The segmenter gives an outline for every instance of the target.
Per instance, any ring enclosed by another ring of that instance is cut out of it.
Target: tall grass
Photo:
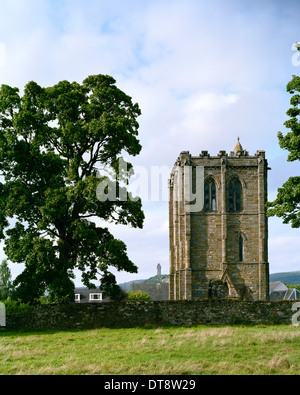
[[[119,329],[100,329],[80,331],[51,331],[29,332],[0,331],[0,374],[45,374],[50,375],[63,374],[122,375],[126,374],[139,375],[155,374],[170,375],[232,374],[247,374],[251,375],[264,374],[300,374],[300,329],[290,326],[242,327],[208,327],[200,326],[190,328],[178,327]]]

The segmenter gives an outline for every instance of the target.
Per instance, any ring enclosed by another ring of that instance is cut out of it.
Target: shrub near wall
[[[239,323],[252,324],[291,324],[294,312],[292,311],[293,301],[267,302],[243,302],[232,300],[203,300],[199,301],[170,301],[148,302],[126,302],[91,304],[41,305],[26,314],[17,315],[9,314],[7,318],[7,329],[47,329],[53,328],[58,329],[81,328],[117,327],[133,327],[149,325],[198,325],[202,324],[211,325],[235,324]]]

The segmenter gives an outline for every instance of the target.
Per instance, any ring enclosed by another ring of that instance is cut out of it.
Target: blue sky
[[[140,139],[144,150],[132,163],[142,166],[172,166],[181,151],[189,150],[194,156],[207,149],[214,156],[221,150],[232,151],[239,135],[242,145],[253,155],[258,149],[265,150],[271,169],[269,176],[269,200],[275,199],[277,189],[290,175],[299,175],[299,163],[286,163],[287,153],[279,148],[276,135],[279,130],[283,131],[290,97],[285,89],[293,74],[300,74],[300,65],[293,64],[293,43],[300,40],[300,2],[289,0],[209,0],[0,0],[0,82],[21,88],[32,79],[44,86],[50,86],[64,79],[80,82],[90,74],[110,74],[117,80],[117,85],[139,103],[143,114],[140,118]],[[114,234],[127,243],[129,256],[139,266],[139,274],[135,276],[124,273],[118,274],[119,282],[154,275],[157,263],[161,262],[163,272],[168,273],[168,210],[166,202],[145,202],[146,222],[143,230],[113,227]],[[269,258],[271,272],[300,270],[299,246],[300,242],[299,229],[291,229],[289,225],[282,225],[279,219],[271,218],[269,222]],[[12,270],[15,275],[21,269],[13,264]]]

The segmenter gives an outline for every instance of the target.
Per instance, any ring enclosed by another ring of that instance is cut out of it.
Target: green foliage
[[[126,294],[126,300],[129,301],[151,301],[151,297],[149,296],[147,292],[139,290],[135,291],[127,291]]]
[[[33,309],[33,306],[28,303],[29,304],[22,303],[19,301],[13,300],[9,298],[3,301],[4,305],[5,303],[6,310],[6,314],[9,315],[17,315],[26,314],[30,313]]]
[[[276,200],[268,203],[268,216],[274,216],[281,217],[285,224],[290,223],[293,228],[300,228],[300,176],[295,176],[288,179],[278,191]],[[283,124],[290,130],[285,136],[280,132],[278,134],[279,144],[281,148],[290,151],[287,160],[292,161],[300,160],[300,93],[300,76],[294,76],[287,86],[287,91],[293,95],[290,102],[292,106],[287,112],[287,115],[291,118]]]
[[[13,288],[11,278],[11,272],[8,265],[7,260],[3,260],[1,264],[0,265],[0,300],[4,300],[12,296],[13,292]]]
[[[101,281],[101,288],[104,292],[104,294],[109,296],[112,301],[120,301],[124,299],[125,297],[124,291],[122,290],[120,286],[116,284],[116,280],[114,275],[108,271],[104,271]]]
[[[300,176],[296,176],[294,177],[290,177],[287,182],[284,183],[282,187],[278,189],[277,199],[274,202],[268,203],[268,216],[275,216],[283,218],[283,223],[286,224],[290,223],[293,228],[300,228]]]
[[[161,276],[156,275],[156,276],[151,277],[148,279],[143,281],[143,283],[157,283],[162,282],[160,283],[165,283],[169,281],[169,275],[159,275]]]
[[[5,239],[5,253],[10,261],[25,264],[25,270],[15,281],[17,296],[21,301],[34,303],[47,289],[53,301],[60,303],[74,301],[74,269],[80,269],[83,282],[87,287],[100,274],[108,271],[109,266],[136,274],[137,268],[127,255],[126,245],[121,240],[116,240],[106,227],[98,225],[103,221],[142,228],[144,217],[140,200],[121,199],[118,193],[114,201],[100,201],[95,194],[100,181],[107,180],[119,190],[121,176],[115,180],[105,170],[108,165],[118,172],[118,164],[123,153],[135,156],[140,152],[141,146],[137,138],[138,128],[137,118],[141,113],[137,104],[133,104],[131,98],[116,87],[114,79],[110,76],[96,75],[87,78],[81,85],[75,82],[62,81],[52,87],[44,88],[33,82],[26,84],[22,98],[17,88],[2,85],[0,89],[0,170],[5,181],[0,184],[0,238]],[[130,175],[122,174],[122,179],[126,183]],[[14,226],[9,222],[14,217]]]
[[[285,284],[287,287],[293,289],[294,288],[298,290],[300,293],[300,284]]]

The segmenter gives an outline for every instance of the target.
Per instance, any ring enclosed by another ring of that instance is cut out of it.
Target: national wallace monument
[[[229,154],[221,150],[217,156],[210,156],[206,150],[198,156],[193,156],[187,151],[181,152],[172,170],[169,182],[170,272],[170,300],[192,299],[213,297],[220,298],[237,298],[241,300],[267,300],[269,291],[268,236],[268,228],[266,214],[268,166],[264,151],[257,151],[253,157],[243,149],[239,139],[235,149]],[[189,168],[193,191],[197,180],[197,169],[201,167],[204,199],[201,210],[191,210],[191,199],[186,197],[186,173]]]

